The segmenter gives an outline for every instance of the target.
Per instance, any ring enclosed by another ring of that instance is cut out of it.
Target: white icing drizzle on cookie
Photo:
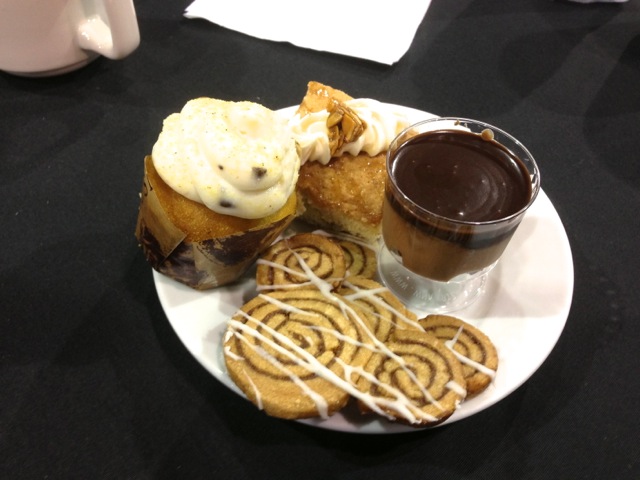
[[[362,289],[354,285],[347,280],[342,284],[346,287],[354,290],[354,293],[344,295],[344,297],[350,300],[356,300],[360,298],[365,298],[374,303],[386,309],[406,323],[411,325],[422,331],[425,331],[419,323],[409,318],[401,312],[390,305],[378,296],[379,293],[388,292],[389,290],[385,287],[381,287],[377,289]],[[394,323],[395,326],[399,328],[403,328],[401,324]],[[388,321],[374,312],[372,312],[384,321]]]
[[[309,275],[309,272],[323,284],[327,285],[331,288],[331,284],[335,281],[342,281],[342,278],[329,278],[325,280],[320,279],[316,276],[312,272],[296,251],[290,250],[301,263],[302,269],[308,268],[304,272],[300,272],[275,262],[260,258],[256,262],[257,265],[264,265],[273,268],[277,268],[290,274],[302,278],[306,278],[310,280],[304,282],[288,284],[266,285],[257,285],[257,291],[259,292],[264,291],[286,289],[293,289],[305,286],[318,286],[318,283],[313,280]]]
[[[255,351],[263,358],[284,373],[308,396],[314,401],[317,410],[321,418],[328,418],[328,406],[324,397],[310,388],[305,382],[287,368],[272,355],[261,348],[248,342],[239,332],[244,333],[259,339],[300,366],[303,366],[309,370],[321,376],[322,369],[312,368],[314,364],[320,365],[317,359],[304,350],[295,345],[289,338],[279,333],[252,317],[241,312],[246,319],[259,324],[272,335],[304,358],[299,358],[290,351],[282,347],[254,329],[243,323],[236,320],[231,320],[231,324],[236,330],[236,337],[238,338]]]
[[[467,391],[466,390],[466,389],[454,381],[451,381],[446,384],[447,388],[457,393],[463,397],[466,396]]]
[[[318,235],[321,235],[330,238],[335,238],[348,241],[359,245],[365,247],[375,250],[375,245],[354,235],[350,235],[346,233],[331,233],[324,230],[315,230],[311,233]]]
[[[320,417],[324,419],[328,418],[326,402],[323,397],[312,389],[274,357],[259,347],[247,342],[241,333],[253,336],[273,348],[296,364],[339,387],[354,397],[360,400],[373,411],[390,419],[394,418],[379,407],[380,405],[392,408],[402,414],[410,423],[415,423],[420,420],[434,421],[435,417],[422,411],[414,405],[412,401],[396,389],[380,382],[372,375],[367,373],[360,367],[353,367],[336,358],[346,374],[344,379],[323,365],[312,355],[298,346],[286,336],[261,323],[259,320],[241,312],[243,317],[249,321],[258,324],[277,340],[289,348],[285,348],[249,326],[236,320],[231,320],[230,326],[235,330],[235,335],[247,345],[284,373],[310,397],[315,404]],[[375,397],[357,389],[350,379],[352,372],[356,372],[360,375],[365,374],[368,378],[394,394],[397,400],[391,400],[381,397]]]
[[[255,402],[258,409],[263,410],[264,407],[262,401],[262,397],[261,393],[253,381],[250,375],[246,372],[245,371],[245,375],[254,392],[255,398]]]
[[[375,353],[384,354],[388,357],[392,358],[402,367],[404,372],[408,375],[421,392],[423,396],[428,402],[433,404],[442,411],[444,409],[440,404],[420,382],[412,370],[406,368],[406,361],[400,356],[389,350],[383,342],[377,341],[379,345],[384,347],[383,349],[377,348],[357,341],[351,337],[344,335],[332,330],[316,326],[311,326],[307,328],[321,331],[328,334],[333,335],[340,340],[364,348],[370,349]],[[390,392],[398,396],[398,391],[392,387],[379,381],[376,377],[367,373],[367,378],[373,383]],[[356,369],[364,371],[358,367],[350,366],[352,370]],[[379,397],[371,397],[376,399]],[[411,402],[407,399],[410,404]]]
[[[244,358],[234,353],[229,346],[226,346],[224,349],[224,353],[228,356],[234,360],[239,361],[244,361]],[[225,343],[227,340],[228,339],[225,339]]]
[[[285,266],[275,262],[261,258],[257,260],[256,264],[260,265],[264,265],[268,266],[272,268],[278,268],[292,275],[297,276],[303,278],[307,277],[304,272],[300,272]],[[300,284],[292,284],[291,287],[296,287],[300,286]],[[258,286],[258,290],[264,287]],[[308,284],[312,284],[309,281]]]
[[[410,423],[433,422],[437,418],[420,409],[413,401],[397,389],[384,383],[362,368],[349,365],[336,357],[343,369],[345,377],[341,377],[318,361],[313,355],[297,345],[289,338],[240,310],[237,312],[246,319],[247,324],[233,319],[229,321],[229,327],[235,336],[284,373],[314,402],[321,418],[327,418],[327,406],[324,398],[288,369],[272,355],[247,341],[243,335],[249,335],[260,340],[299,366],[339,387],[378,414],[392,420],[393,416],[385,412],[384,408],[392,409]],[[442,406],[419,381],[413,371],[407,367],[404,359],[389,349],[385,343],[376,338],[364,319],[348,304],[349,296],[342,298],[333,292],[333,286],[328,282],[316,276],[300,255],[292,250],[308,280],[304,285],[313,285],[327,299],[338,306],[346,317],[356,321],[365,333],[370,344],[362,342],[331,329],[312,325],[306,328],[330,334],[341,340],[386,356],[395,360],[420,391],[426,401],[442,410]],[[394,400],[376,396],[360,391],[354,384],[351,378],[354,373],[365,378],[391,394]],[[415,323],[378,298],[378,291],[366,292],[350,285],[356,292],[352,298],[360,298],[366,296],[388,309],[409,323]],[[285,311],[314,316],[313,312],[308,312],[264,294],[258,294],[262,299],[272,303]],[[451,380],[445,387],[463,397],[466,392],[465,388]],[[283,345],[275,342],[251,327],[249,323],[258,324]],[[263,260],[258,261],[273,267],[291,270],[282,265]],[[288,287],[299,288],[302,284],[295,284]],[[289,286],[277,285],[280,290]],[[298,276],[301,272],[290,271]]]
[[[368,372],[361,367],[354,367],[343,362],[338,359],[344,370],[346,379],[350,379],[353,373],[377,385],[395,397],[395,401],[384,397],[377,397],[360,391],[356,397],[373,410],[379,413],[381,406],[391,409],[399,413],[406,419],[412,423],[416,423],[420,419],[426,420],[430,422],[437,421],[436,417],[425,412],[419,408],[405,395],[399,390],[381,381],[374,375]],[[393,416],[383,413],[388,418],[392,420]]]
[[[283,310],[291,313],[295,313],[308,316],[319,316],[314,312],[310,312],[296,307],[285,302],[279,300],[272,297],[267,296],[263,294],[257,295],[264,300],[275,305],[279,308]]]
[[[461,325],[455,335],[452,339],[446,341],[445,344],[449,349],[456,357],[460,362],[465,364],[488,376],[493,379],[495,378],[496,372],[495,370],[489,368],[484,365],[469,358],[461,354],[453,348],[458,340],[460,335],[463,330],[463,326]]]

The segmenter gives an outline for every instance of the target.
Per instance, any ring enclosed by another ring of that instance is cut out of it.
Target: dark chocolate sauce
[[[413,202],[429,212],[455,221],[472,222],[483,222],[501,219],[517,213],[529,203],[531,196],[531,181],[527,168],[520,160],[500,144],[490,139],[485,139],[480,135],[458,130],[441,130],[434,132],[426,132],[413,137],[400,147],[396,154],[391,173],[399,190]]]

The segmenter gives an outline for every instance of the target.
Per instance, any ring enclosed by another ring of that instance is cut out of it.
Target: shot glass
[[[382,224],[383,242],[378,255],[379,275],[385,285],[409,307],[433,313],[451,312],[468,306],[483,293],[487,277],[500,258],[529,207],[533,204],[540,188],[540,174],[534,158],[520,142],[503,130],[476,120],[449,117],[427,120],[408,127],[391,143],[386,160],[387,174]]]

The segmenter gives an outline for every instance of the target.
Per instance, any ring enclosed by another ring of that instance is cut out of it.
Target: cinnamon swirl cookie
[[[229,375],[250,401],[271,416],[288,419],[295,419],[319,416],[326,418],[342,408],[347,402],[354,387],[345,378],[345,365],[360,369],[371,356],[370,338],[357,312],[340,304],[316,289],[282,290],[260,295],[251,300],[230,320],[224,340],[224,358]]]
[[[397,330],[392,339],[386,342],[386,350],[375,351],[366,365],[357,387],[368,396],[359,400],[359,404],[362,412],[377,411],[391,420],[417,427],[437,425],[451,416],[465,397],[465,382],[460,363],[448,348],[437,338],[427,333],[416,331]]]
[[[345,237],[334,237],[334,239],[343,250],[345,256],[346,268],[350,276],[356,276],[373,279],[377,272],[377,259],[376,252],[369,246],[358,240],[351,240]]]
[[[345,256],[341,247],[327,237],[310,233],[302,233],[280,240],[267,249],[258,261],[256,276],[257,285],[259,290],[263,290],[317,285],[318,281],[325,282],[334,288],[340,285],[346,274]]]
[[[405,307],[395,295],[382,285],[371,279],[355,276],[350,276],[342,284],[337,293],[347,300],[356,304],[367,316],[375,337],[384,342],[388,341],[396,329],[423,330],[417,322],[417,316]]]
[[[485,390],[494,378],[498,367],[498,355],[494,345],[487,335],[472,325],[456,317],[445,315],[430,315],[418,321],[425,331],[439,338],[454,354],[462,364],[468,397],[472,397]]]

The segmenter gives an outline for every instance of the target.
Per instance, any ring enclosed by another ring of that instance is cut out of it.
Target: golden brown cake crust
[[[340,232],[345,232],[374,242],[380,235],[385,176],[385,152],[373,157],[363,153],[355,156],[348,154],[333,157],[327,165],[314,161],[308,161],[301,166],[297,188],[304,211],[301,218],[309,223]],[[353,98],[344,92],[312,80],[308,85],[306,95],[302,100],[298,111],[301,115],[322,110],[330,110],[336,102],[344,102]]]
[[[378,237],[381,223],[385,176],[385,154],[380,154],[374,157],[364,154],[353,156],[346,154],[333,158],[326,166],[316,162],[306,162],[301,168],[297,186],[305,211],[302,218],[323,227],[353,234],[372,241]]]

